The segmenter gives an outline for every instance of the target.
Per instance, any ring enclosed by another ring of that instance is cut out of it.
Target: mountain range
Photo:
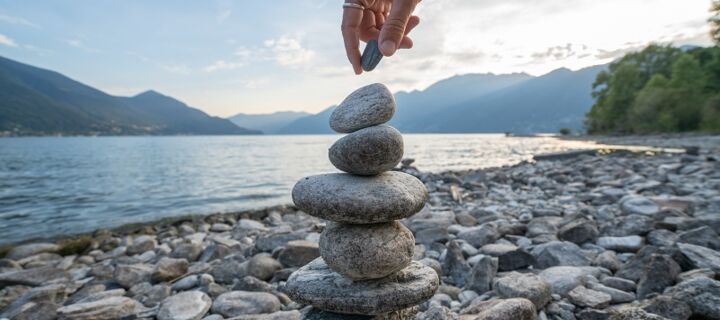
[[[262,131],[262,132],[271,134],[276,133],[281,129],[290,123],[298,119],[312,115],[312,114],[305,112],[283,111],[269,114],[246,114],[240,113],[228,118],[232,122],[240,127],[251,128]]]
[[[0,57],[0,133],[15,135],[47,135],[51,134],[72,135],[185,135],[260,134],[260,131],[241,128],[226,119],[210,116],[175,99],[151,90],[132,97],[123,97],[113,96],[67,77],[59,73],[35,67]]]
[[[399,92],[395,94],[397,105],[396,113],[389,124],[406,133],[499,133],[510,132],[520,134],[543,133],[553,133],[562,128],[578,131],[583,129],[583,120],[593,104],[591,93],[593,83],[600,72],[606,69],[606,64],[573,71],[563,68],[538,77],[522,73],[500,75],[490,74],[473,74],[456,76],[440,81],[421,91]],[[319,113],[294,120],[274,132],[281,134],[319,134],[332,133],[328,126],[329,117],[336,106],[332,106]]]

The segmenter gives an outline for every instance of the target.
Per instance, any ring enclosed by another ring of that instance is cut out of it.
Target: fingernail
[[[394,41],[390,40],[386,40],[384,41],[383,41],[380,47],[381,51],[384,55],[389,57],[393,55],[397,49],[397,43]]]

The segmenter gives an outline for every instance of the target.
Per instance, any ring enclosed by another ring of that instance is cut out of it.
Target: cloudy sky
[[[75,79],[116,95],[133,95],[152,88],[215,115],[228,116],[238,113],[266,113],[284,110],[316,112],[339,101],[356,87],[375,82],[385,82],[393,91],[422,89],[438,80],[458,74],[523,72],[539,75],[560,67],[575,69],[608,62],[628,51],[636,50],[651,42],[710,45],[707,23],[710,0],[424,0],[416,11],[422,22],[412,35],[416,48],[403,51],[386,60],[372,73],[355,76],[346,61],[339,29],[342,0],[210,0],[36,1],[0,0],[0,55],[34,65],[58,71]]]

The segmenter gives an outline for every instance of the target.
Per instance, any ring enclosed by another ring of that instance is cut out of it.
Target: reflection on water
[[[326,135],[302,136],[149,137],[0,138],[0,244],[34,238],[86,232],[98,229],[180,215],[236,211],[290,203],[290,189],[301,176],[335,170],[327,159],[327,149],[338,136]],[[500,166],[528,159],[534,154],[592,147],[589,143],[557,140],[553,138],[507,138],[501,135],[414,135],[405,135],[405,155],[416,159],[415,165],[423,171],[437,171]]]

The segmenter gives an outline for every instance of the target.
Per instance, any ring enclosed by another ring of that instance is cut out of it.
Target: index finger
[[[359,50],[360,34],[360,27],[363,16],[363,10],[355,8],[344,8],[342,25],[341,26],[342,33],[344,40],[346,52],[348,59],[352,65],[355,73],[360,74],[362,73],[361,62],[361,55]]]

